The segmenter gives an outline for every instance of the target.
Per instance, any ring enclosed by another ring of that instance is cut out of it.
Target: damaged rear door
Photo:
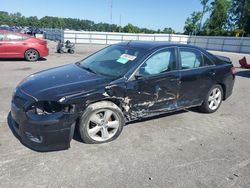
[[[158,50],[150,55],[138,69],[132,79],[128,81],[127,86],[127,96],[131,99],[130,103],[130,107],[131,113],[137,116],[146,116],[150,113],[155,112],[168,110],[172,110],[176,107],[176,103],[178,96],[179,87],[180,81],[180,77],[178,69],[177,71],[176,54],[176,47],[171,47]]]
[[[180,66],[181,72],[180,70],[181,82],[181,88],[179,94],[178,105],[180,108],[192,106],[196,106],[201,104],[204,98],[204,97],[208,91],[214,84],[214,78],[215,72],[213,63],[205,56],[199,50],[191,48],[179,48],[180,60]]]

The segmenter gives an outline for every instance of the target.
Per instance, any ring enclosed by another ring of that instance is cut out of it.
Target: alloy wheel
[[[32,49],[31,49],[27,51],[26,54],[26,59],[29,61],[36,61],[37,60],[39,55],[37,51]]]
[[[216,110],[219,106],[221,102],[222,98],[222,93],[220,89],[218,88],[214,88],[211,92],[208,99],[208,105],[211,110]]]
[[[116,133],[117,132],[120,125],[120,123],[117,114],[113,111],[109,109],[103,109],[95,112],[90,116],[87,126],[87,131],[90,138],[96,141],[97,141],[101,142],[106,141],[112,138]]]

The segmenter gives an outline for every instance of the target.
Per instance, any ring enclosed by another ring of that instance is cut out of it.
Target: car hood
[[[95,90],[100,86],[105,85],[111,81],[111,79],[100,75],[95,74],[83,69],[78,66],[73,64],[63,66],[54,68],[33,74],[24,79],[18,86],[22,91],[38,100],[48,100],[56,101],[65,96],[72,95],[79,93],[86,93]]]

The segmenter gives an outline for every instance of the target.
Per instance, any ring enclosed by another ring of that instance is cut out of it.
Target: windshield
[[[116,77],[120,77],[124,76],[133,65],[141,58],[143,54],[143,50],[142,49],[132,48],[129,46],[124,46],[115,45],[105,48],[98,52],[79,62],[79,66],[89,71],[93,72],[97,74],[101,74],[107,76]]]

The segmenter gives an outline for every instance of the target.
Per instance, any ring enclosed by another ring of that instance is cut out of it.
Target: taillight
[[[237,72],[234,66],[233,67],[232,66],[230,70],[231,74],[235,75]]]

